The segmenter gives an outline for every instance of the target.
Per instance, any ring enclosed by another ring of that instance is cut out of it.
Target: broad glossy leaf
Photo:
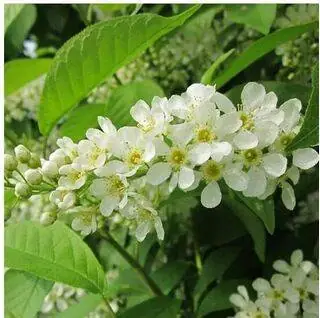
[[[312,75],[312,90],[307,109],[305,114],[304,121],[301,128],[299,133],[294,139],[287,149],[290,151],[300,148],[303,148],[317,145],[319,142],[319,64],[318,62],[314,69]]]
[[[20,13],[24,6],[24,4],[5,4],[4,7],[4,33],[10,25]]]
[[[224,273],[237,258],[241,250],[241,248],[234,246],[226,246],[228,247],[223,247],[216,250],[211,253],[205,260],[201,274],[197,283],[194,290],[194,294],[197,302],[205,290],[209,284],[216,280],[221,278]]]
[[[29,273],[28,273],[11,269],[6,272],[4,279],[5,307],[6,317],[11,315],[12,317],[19,318],[34,318],[39,310],[45,297],[49,293],[54,283],[35,276]]]
[[[266,237],[265,228],[260,218],[256,214],[249,210],[247,206],[236,197],[235,192],[229,189],[227,194],[223,196],[223,201],[225,205],[229,207],[236,216],[240,219],[252,238],[254,243],[254,247],[255,251],[261,262],[265,261]]]
[[[260,4],[235,4],[226,6],[226,14],[227,18],[234,22],[246,25],[264,34],[268,34],[276,15],[276,10],[277,4],[264,4],[258,3]]]
[[[238,57],[233,60],[228,67],[215,81],[217,88],[219,88],[226,84],[230,80],[235,76],[245,69],[254,62],[266,54],[270,52],[275,49],[279,45],[288,41],[293,40],[298,37],[304,33],[312,30],[318,28],[318,23],[316,22],[306,24],[283,29],[272,33],[258,40],[251,45]]]
[[[72,286],[86,289],[94,293],[103,293],[106,287],[104,273],[99,263],[90,249],[78,235],[61,222],[57,221],[51,226],[45,227],[33,222],[26,221],[16,224],[11,224],[5,228],[5,266],[15,269],[26,271],[45,279],[61,282]]]
[[[119,128],[126,125],[131,125],[136,124],[130,114],[130,108],[141,98],[149,104],[154,96],[164,96],[163,90],[154,82],[150,80],[143,80],[145,81],[135,82],[116,88],[111,95],[106,107],[105,116],[107,117]]]
[[[234,49],[232,49],[218,57],[215,61],[210,67],[204,74],[201,79],[201,83],[206,84],[211,84],[213,79],[213,75],[214,75],[217,69],[223,62],[229,58],[231,54],[236,50]]]
[[[86,317],[89,313],[94,311],[97,307],[103,300],[102,296],[100,295],[93,294],[89,294],[80,298],[79,302],[71,306],[64,311],[56,315],[55,318],[77,318]]]
[[[131,318],[135,317],[144,318],[171,318],[176,317],[180,309],[181,301],[177,299],[164,296],[162,297],[158,297],[147,300],[140,304],[128,310],[123,313],[118,315],[119,318]]]
[[[44,135],[48,135],[58,120],[69,110],[90,92],[96,86],[123,66],[129,63],[137,57],[147,48],[153,44],[157,39],[181,25],[200,7],[196,5],[179,15],[168,18],[151,14],[141,14],[133,16],[125,16],[106,21],[101,22],[88,27],[68,41],[63,46],[56,54],[52,67],[48,73],[39,112],[39,124],[40,130]]]
[[[211,312],[223,310],[227,309],[232,308],[232,304],[229,300],[230,294],[237,292],[237,286],[241,285],[245,285],[245,286],[249,285],[249,280],[236,279],[232,280],[223,281],[211,290],[206,296],[202,302],[199,307],[198,313],[201,317]]]
[[[11,58],[17,55],[22,52],[23,42],[27,36],[30,30],[35,22],[37,15],[37,11],[35,5],[31,4],[25,4],[18,15],[6,30],[5,39],[5,55]]]
[[[65,122],[61,125],[60,130],[61,135],[70,137],[74,142],[77,142],[84,138],[86,131],[90,128],[97,127],[98,125],[97,117],[105,115],[105,104],[86,104],[78,107],[72,110]]]
[[[27,84],[32,81],[47,73],[52,63],[52,59],[47,59],[18,59],[7,62],[4,66],[4,89],[5,97],[13,93]]]
[[[306,106],[308,102],[311,90],[310,87],[300,84],[296,83],[292,83],[272,81],[262,81],[258,83],[260,83],[264,86],[267,92],[271,91],[275,92],[278,98],[278,104],[279,106],[286,101],[293,98],[297,98],[301,100],[303,107],[307,107]],[[230,98],[235,105],[241,102],[240,98],[242,90],[245,84],[240,85],[236,86],[229,90],[226,94],[228,98]]]

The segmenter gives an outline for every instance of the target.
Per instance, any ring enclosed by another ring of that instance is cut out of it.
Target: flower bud
[[[15,186],[15,195],[20,198],[28,198],[30,197],[32,193],[31,194],[31,189],[27,184],[20,182],[18,182]]]
[[[43,175],[49,178],[55,178],[57,177],[59,173],[57,164],[54,162],[48,161],[44,161],[42,165],[42,171]]]
[[[25,177],[28,183],[32,185],[39,185],[42,181],[42,175],[40,171],[35,169],[28,169],[25,173]]]
[[[33,169],[39,168],[41,165],[40,157],[37,154],[33,153],[32,152],[30,159],[28,163],[29,167]]]
[[[14,156],[13,156],[9,154],[5,154],[4,157],[4,166],[5,170],[10,171],[12,171],[16,169],[18,164],[18,163]]]
[[[30,152],[26,147],[22,145],[19,145],[15,147],[14,150],[17,160],[21,162],[22,163],[28,163],[31,157],[31,153]]]
[[[57,216],[56,212],[52,211],[53,212],[45,212],[41,214],[40,218],[40,222],[41,224],[47,226],[45,225],[50,225],[54,223],[56,221],[57,217]]]

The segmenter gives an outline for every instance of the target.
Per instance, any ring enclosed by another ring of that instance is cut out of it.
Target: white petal
[[[211,157],[214,161],[219,162],[226,156],[228,156],[232,151],[232,146],[230,143],[226,142],[212,142],[211,147]]]
[[[168,189],[170,194],[176,187],[177,187],[178,183],[179,176],[178,173],[174,172],[171,177],[171,180],[170,178]]]
[[[168,137],[172,140],[174,144],[181,146],[185,146],[192,139],[193,135],[193,127],[194,126],[189,123],[184,123],[182,124],[170,125],[168,129]]]
[[[237,148],[242,150],[254,148],[258,145],[258,137],[254,134],[252,132],[246,131],[239,131],[241,132],[237,133],[233,140],[233,141]]]
[[[119,198],[117,197],[111,196],[107,196],[105,197],[104,197],[100,204],[100,208],[101,214],[107,217],[110,216],[114,209],[116,209],[119,203]]]
[[[220,110],[225,113],[228,113],[236,111],[236,109],[231,100],[224,95],[220,93],[216,92],[213,96],[212,99],[215,103],[216,105],[219,109]]]
[[[225,169],[223,176],[225,181],[228,186],[234,190],[239,191],[243,191],[247,188],[248,184],[248,178],[247,174],[237,167],[232,167],[232,165],[231,165]]]
[[[300,113],[302,106],[301,101],[295,98],[287,101],[281,105],[279,109],[283,111],[284,113],[284,118],[282,124],[281,122],[281,127],[285,132],[289,132],[292,130],[294,126],[296,126],[300,118]]]
[[[154,158],[155,154],[156,153],[154,144],[152,142],[148,142],[145,144],[143,156],[143,161],[145,162],[149,162]]]
[[[90,187],[90,193],[95,196],[99,198],[103,198],[106,194],[107,185],[107,181],[104,179],[94,179]]]
[[[282,191],[281,195],[282,201],[285,206],[288,210],[293,210],[296,204],[296,201],[294,191],[292,187],[289,183],[286,182],[282,182]]]
[[[310,168],[314,166],[318,163],[319,159],[319,155],[314,149],[310,148],[301,148],[303,149],[298,149],[294,151],[293,152],[293,164],[297,167],[305,170]]]
[[[110,119],[100,116],[99,115],[98,120],[99,125],[103,131],[109,135],[114,135],[116,133],[116,129],[114,125],[113,124]]]
[[[184,99],[180,96],[174,95],[169,99],[168,103],[171,110],[172,115],[182,119],[186,119],[187,116],[189,111]]]
[[[276,260],[273,265],[273,268],[277,271],[281,273],[289,273],[290,271],[290,266],[286,261],[280,260]]]
[[[163,140],[159,138],[155,138],[153,141],[153,143],[155,147],[156,155],[158,156],[162,156],[166,155],[170,152],[170,148]]]
[[[141,100],[139,100],[135,105],[131,107],[130,112],[130,113],[134,120],[138,122],[139,124],[143,125],[147,124],[150,119],[151,114],[150,113],[150,109],[148,105],[145,101]]]
[[[225,114],[218,118],[216,123],[217,127],[217,134],[221,137],[225,136],[225,135],[234,133],[235,132],[241,127],[242,123],[241,119],[240,121],[240,116],[238,112],[233,112],[231,113]]]
[[[150,226],[150,221],[144,221],[137,226],[136,230],[135,235],[138,241],[141,242],[145,239],[146,235],[149,233],[151,225]]]
[[[154,224],[158,239],[161,240],[165,239],[164,238],[164,231],[162,223],[160,217],[156,217],[154,221]]]
[[[185,189],[191,186],[193,183],[195,179],[194,173],[193,169],[192,169],[188,167],[184,166],[180,168],[178,180],[179,187],[182,189]]]
[[[201,194],[201,202],[204,207],[209,208],[213,208],[219,205],[221,201],[222,196],[221,193],[220,188],[217,182],[215,181],[213,181],[207,185],[206,186],[203,190]]]
[[[287,166],[287,158],[280,154],[274,153],[270,153],[272,154],[267,154],[263,156],[263,166],[266,172],[271,176],[275,177],[279,177],[285,173]]]
[[[192,164],[196,165],[200,165],[207,161],[210,157],[211,153],[211,148],[209,144],[207,143],[201,143],[196,145],[188,152],[188,156]]]
[[[139,128],[135,127],[132,127],[127,126],[120,128],[118,131],[118,133],[120,137],[124,141],[130,146],[133,147],[137,146],[143,137],[143,134]]]
[[[246,304],[247,306],[247,301],[242,297],[238,294],[232,294],[229,299],[231,303],[235,305],[237,307],[241,308],[245,308]]]
[[[303,254],[302,250],[297,249],[297,250],[294,251],[291,255],[290,260],[292,265],[295,266],[299,266],[300,264],[303,260]]]
[[[169,164],[164,162],[160,162],[151,166],[147,173],[146,178],[147,176],[147,182],[153,185],[158,185],[162,183],[169,178],[170,174],[171,174],[172,170]]]
[[[271,288],[270,284],[267,280],[262,278],[257,278],[252,284],[253,288],[257,291],[263,293],[264,293],[268,292]]]
[[[287,171],[286,174],[288,177],[293,183],[295,186],[298,182],[300,177],[300,173],[298,168],[295,166],[290,167]]]
[[[267,185],[265,191],[262,195],[261,195],[257,197],[261,200],[264,200],[275,192],[277,188],[277,179],[275,179],[269,178],[267,181]]]
[[[270,92],[266,94],[262,104],[262,109],[266,111],[267,112],[276,109],[276,104],[277,106],[278,99],[275,93],[274,92]]]
[[[263,194],[265,191],[267,184],[267,182],[265,174],[263,170],[259,168],[251,168],[247,174],[249,179],[247,188],[243,193],[245,196],[250,197],[257,197]]]
[[[202,178],[202,173],[199,171],[194,171],[195,180],[194,180],[193,184],[189,187],[183,190],[186,191],[191,191],[197,188],[198,187],[200,182]]]
[[[253,82],[249,82],[251,83],[246,84],[243,89],[241,95],[241,99],[244,109],[244,110],[249,112],[261,106],[264,100],[266,94],[264,86],[260,84]]]
[[[113,160],[109,162],[104,166],[96,169],[94,172],[98,177],[107,177],[117,173],[122,174],[128,172],[128,168],[127,167],[122,161],[117,160]]]
[[[188,87],[186,93],[194,98],[197,102],[201,103],[205,101],[210,99],[211,97],[215,92],[215,90],[213,86],[201,84],[199,83],[195,83]]]
[[[270,121],[263,121],[265,122],[258,123],[255,128],[254,132],[256,136],[257,136],[259,141],[258,144],[259,148],[263,148],[268,146],[272,144],[276,139],[278,135],[279,131],[279,130],[278,126],[274,123]]]

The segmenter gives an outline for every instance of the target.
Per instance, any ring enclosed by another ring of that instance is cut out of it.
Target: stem
[[[114,73],[113,76],[115,79],[118,85],[122,86],[124,84],[122,82],[116,73]]]
[[[109,232],[104,231],[100,230],[100,235],[110,243],[132,267],[137,273],[140,277],[141,279],[155,296],[163,296],[162,292],[158,286],[153,280],[145,271],[143,267],[138,263],[138,261],[133,258],[117,241],[111,236]]]
[[[105,297],[103,297],[104,303],[105,303],[107,308],[108,308],[108,312],[109,312],[111,317],[114,318],[116,318],[116,316],[111,307],[108,301]]]

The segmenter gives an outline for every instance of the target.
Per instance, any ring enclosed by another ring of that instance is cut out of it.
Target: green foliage
[[[77,318],[86,317],[90,312],[94,311],[99,304],[103,301],[103,298],[99,295],[93,294],[89,294],[82,297],[81,298],[79,302],[71,306],[66,310],[58,314],[54,317],[59,318]]]
[[[16,224],[12,224],[6,227],[5,232],[5,265],[10,268],[27,271],[42,278],[67,284],[76,287],[80,287],[95,293],[104,293],[106,286],[103,270],[92,252],[77,234],[62,223],[57,221],[52,226],[44,227],[36,223],[26,221]]]
[[[72,110],[65,122],[61,125],[60,130],[61,135],[70,137],[74,142],[77,142],[84,138],[86,132],[89,128],[93,128],[98,126],[97,117],[105,115],[105,104],[84,104],[86,105],[81,105]]]
[[[198,314],[202,316],[214,311],[219,311],[231,308],[233,306],[229,300],[230,295],[236,291],[237,286],[242,285],[249,285],[249,281],[242,279],[235,279],[231,280],[223,281],[211,290],[206,296],[202,302],[199,307]]]
[[[51,59],[41,59],[20,59],[12,60],[4,64],[4,91],[5,97],[13,93],[27,84],[32,81],[47,73],[51,65],[52,61]]]
[[[29,31],[35,22],[37,15],[36,7],[32,4],[26,4],[20,11],[15,19],[10,24],[6,30],[5,39],[5,44],[6,48],[5,55],[12,57],[17,56],[20,50],[21,50],[23,42],[27,35]]]
[[[63,46],[58,52],[55,58],[52,66],[47,76],[41,105],[39,111],[39,124],[40,130],[44,135],[48,135],[58,120],[69,110],[92,90],[96,86],[123,66],[129,63],[162,36],[185,22],[200,7],[197,5],[179,15],[168,18],[150,14],[143,14],[127,17],[118,18],[96,24],[87,28],[67,42]]]
[[[283,29],[272,33],[258,40],[251,45],[238,57],[233,60],[228,67],[215,81],[218,89],[224,85],[235,76],[245,69],[254,62],[266,54],[272,51],[279,45],[286,42],[294,39],[300,36],[304,33],[314,29],[318,27],[317,22],[307,24]]]
[[[312,90],[303,123],[300,131],[294,139],[287,149],[292,151],[296,149],[301,148],[318,145],[319,139],[319,63],[317,63],[314,68],[312,75]]]
[[[223,247],[216,250],[211,253],[205,260],[201,274],[197,283],[195,287],[194,292],[196,303],[198,301],[203,293],[210,284],[214,281],[219,280],[234,261],[235,261],[239,254],[241,250],[241,248],[234,246],[229,246],[227,247]]]
[[[164,95],[163,90],[154,82],[150,80],[146,80],[139,82],[134,82],[126,85],[120,86],[114,90],[107,103],[105,112],[105,116],[109,118],[118,128],[125,125],[131,125],[135,123],[131,116],[129,112],[130,108],[140,99],[144,100],[149,104],[154,96],[158,96],[163,97]]]
[[[25,5],[23,4],[5,4],[4,7],[4,31],[6,32],[7,29],[10,25],[17,17]]]
[[[244,24],[264,34],[268,34],[270,30],[272,24],[275,18],[277,5],[275,4],[262,4],[235,4],[226,6],[226,10],[227,18],[234,22]]]
[[[163,297],[159,297],[148,300],[126,311],[118,316],[120,318],[133,318],[131,317],[148,318],[152,317],[155,318],[163,318],[176,317],[180,309],[181,301],[177,299],[168,297],[164,295]]]
[[[11,269],[6,272],[4,280],[5,306],[5,317],[26,318],[34,318],[39,310],[45,297],[49,292],[53,285],[53,283],[32,275],[32,274]]]

